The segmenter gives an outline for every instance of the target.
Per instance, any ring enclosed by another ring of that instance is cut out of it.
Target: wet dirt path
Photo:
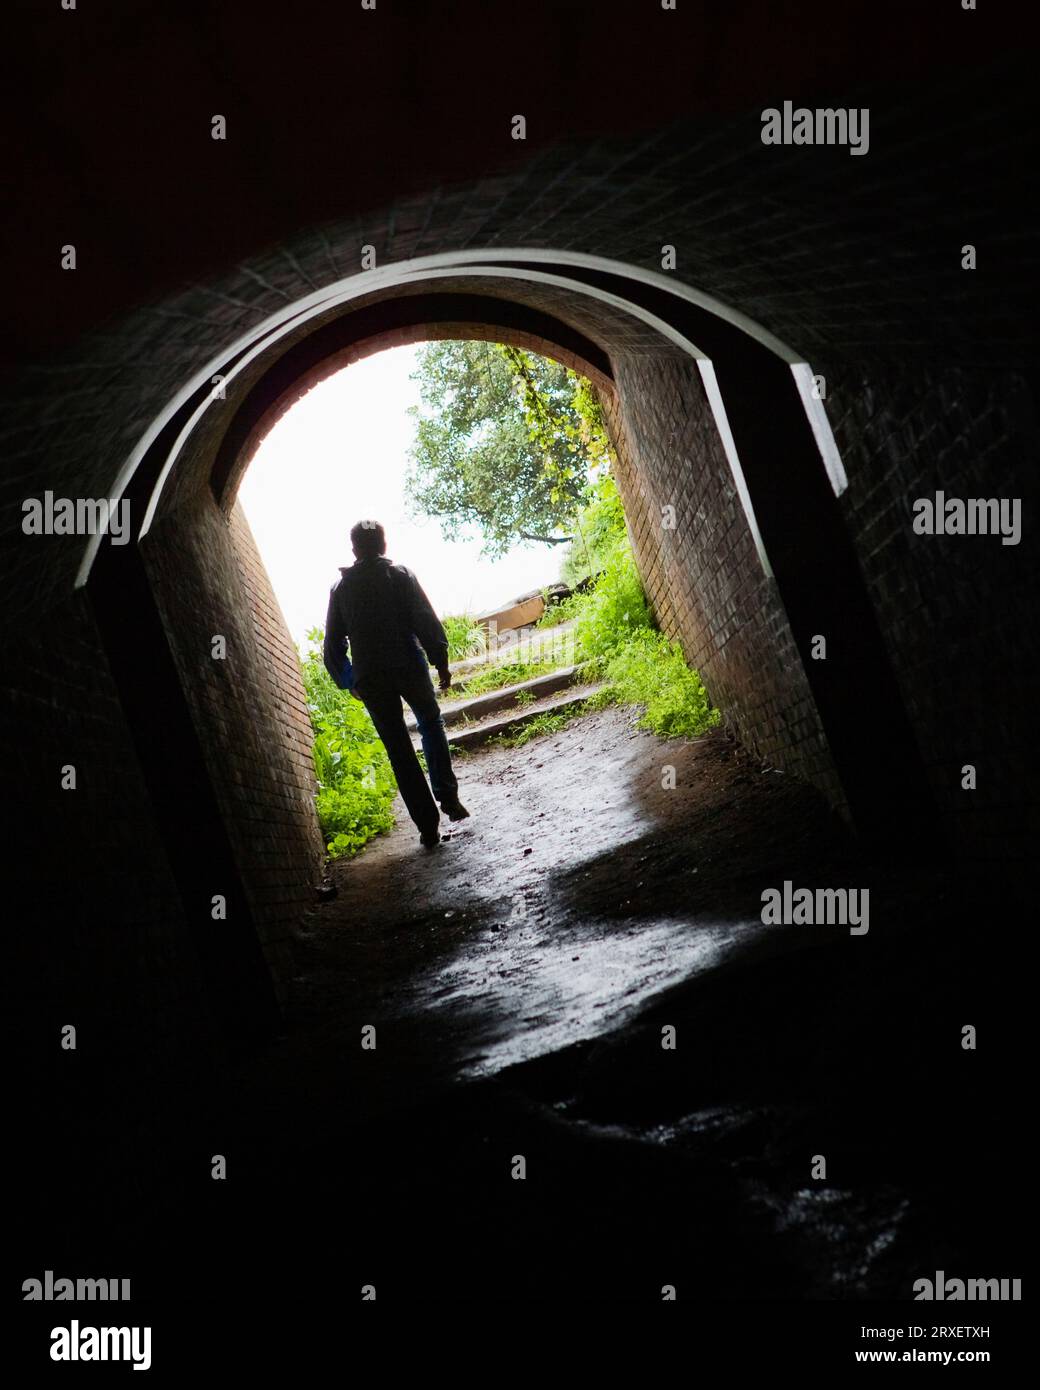
[[[515,750],[493,749],[458,760],[460,793],[473,815],[455,826],[444,820],[441,848],[424,854],[403,812],[393,833],[370,844],[358,859],[331,867],[338,898],[313,913],[300,940],[303,969],[293,1008],[302,1014],[335,1009],[334,999],[368,1000],[384,1019],[423,1017],[433,1034],[444,1037],[443,1067],[460,1076],[485,1075],[617,1028],[649,998],[767,937],[759,919],[759,884],[768,881],[770,845],[783,847],[783,868],[792,871],[792,849],[818,866],[826,853],[841,856],[843,833],[817,801],[776,772],[763,772],[720,733],[695,741],[663,741],[634,728],[634,713],[615,709],[584,717],[561,732]],[[740,797],[740,830],[726,816]]]
[[[815,792],[753,760],[720,731],[694,741],[664,741],[634,728],[634,711],[608,708],[518,750],[490,749],[458,761],[461,796],[473,814],[428,854],[407,822],[330,871],[338,896],[313,908],[300,928],[286,1034],[233,1080],[233,1120],[244,1147],[256,1154],[258,1191],[291,1183],[301,1225],[338,1229],[365,1268],[403,1297],[434,1297],[448,1268],[493,1270],[496,1288],[522,1298],[563,1295],[577,1284],[591,1298],[657,1298],[667,1275],[707,1297],[903,1297],[922,1267],[950,1267],[991,1246],[996,1213],[981,1207],[970,1229],[955,1215],[966,1174],[1000,1150],[984,1071],[949,1072],[946,1044],[979,997],[971,891],[935,871],[872,866]],[[788,878],[797,885],[870,887],[870,934],[853,938],[845,927],[763,927],[760,893]],[[531,1165],[531,1182],[513,1182],[510,1165],[519,1154]],[[815,1155],[827,1157],[826,1176],[809,1176]],[[364,1027],[376,1028],[376,1049],[361,1048]],[[964,1133],[966,1103],[981,1123]]]

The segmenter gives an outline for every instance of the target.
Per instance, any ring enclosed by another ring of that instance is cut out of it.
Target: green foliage
[[[574,616],[575,606],[575,595],[568,598],[557,600],[547,606],[542,615],[536,620],[534,627],[542,630],[554,628],[559,626]]]
[[[549,673],[559,668],[556,660],[531,660],[514,658],[493,664],[476,671],[463,682],[453,687],[452,694],[463,694],[467,697],[483,694],[542,675]]]
[[[583,658],[593,660],[606,657],[630,634],[651,626],[652,618],[631,553],[619,553],[609,563],[591,590],[582,596],[576,607],[575,637],[577,650]]]
[[[610,450],[598,400],[591,382],[555,362],[513,347],[497,344],[496,348],[511,370],[532,445],[541,453],[545,470],[554,483],[554,494],[561,497],[565,488],[576,481],[584,484],[590,471],[609,463]]]
[[[597,483],[594,499],[584,511],[592,541],[586,553],[593,555],[598,577],[592,588],[565,601],[567,614],[574,618],[577,651],[583,659],[596,660],[605,657],[630,633],[652,627],[653,621],[627,536],[620,499],[613,481],[609,477]]]
[[[588,711],[588,702],[580,702],[554,713],[547,712],[532,716],[527,722],[510,734],[503,734],[487,741],[490,745],[512,748],[521,747],[535,738],[557,733],[578,717]]]
[[[720,724],[720,712],[711,706],[704,686],[697,672],[688,666],[679,644],[658,631],[643,629],[634,633],[607,657],[603,667],[610,698],[618,703],[643,705],[645,710],[637,725],[664,737],[696,736]]]
[[[623,507],[613,476],[608,472],[591,484],[586,495],[586,502],[575,518],[575,537],[564,556],[560,573],[561,580],[572,587],[604,570],[627,546],[627,538]]]
[[[389,761],[363,704],[348,693],[338,689],[327,673],[321,659],[322,630],[316,628],[306,634],[310,647],[300,664],[314,733],[314,763],[319,785],[316,808],[331,858],[356,854],[368,840],[393,828],[394,818],[390,810],[396,787]]]
[[[606,458],[609,448],[592,386],[556,361],[487,342],[429,342],[420,349],[416,374],[421,397],[407,483],[415,513],[440,519],[445,538],[456,539],[472,525],[483,535],[485,554],[498,557],[523,540],[556,545],[568,542],[575,512],[584,497],[589,471]]]
[[[449,661],[456,661],[483,654],[486,650],[487,641],[485,628],[469,615],[448,616],[442,620],[448,642]]]
[[[680,646],[656,630],[628,541],[620,499],[612,479],[608,477],[596,483],[592,500],[581,513],[582,532],[589,540],[588,553],[593,557],[598,578],[588,591],[571,596],[562,607],[575,621],[576,648],[580,659],[588,660],[607,682],[607,689],[593,701],[593,707],[609,702],[644,705],[639,725],[666,737],[699,735],[720,722],[720,712],[712,707],[698,673],[688,666]]]

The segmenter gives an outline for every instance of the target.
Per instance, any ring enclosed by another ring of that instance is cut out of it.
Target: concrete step
[[[585,686],[579,690],[561,697],[540,702],[538,706],[516,711],[508,717],[457,730],[449,735],[450,747],[470,751],[482,746],[500,735],[514,732],[537,716],[545,714],[555,714],[581,704],[604,687],[605,681]]]
[[[552,694],[572,684],[580,678],[581,666],[573,665],[477,696],[442,705],[442,716],[446,727],[464,721],[479,721],[494,713],[515,707],[517,692],[528,691],[535,701]],[[410,715],[406,718],[406,727],[413,732],[416,727],[414,716]]]
[[[531,628],[500,634],[494,650],[452,662],[449,667],[453,675],[461,677],[508,659],[514,659],[518,654],[529,660],[537,660],[551,657],[569,641],[563,634],[569,633],[575,624],[572,619],[550,628]]]

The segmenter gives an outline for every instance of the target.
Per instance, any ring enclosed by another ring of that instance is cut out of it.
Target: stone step
[[[555,714],[580,704],[605,687],[606,682],[601,682],[584,687],[578,692],[543,702],[536,708],[519,710],[504,719],[494,720],[469,728],[461,729],[448,735],[451,748],[470,751],[480,747],[499,735],[516,731],[535,717],[546,714]]]
[[[513,659],[519,654],[530,660],[541,660],[541,654],[550,657],[569,640],[564,635],[574,628],[574,620],[568,620],[551,628],[532,628],[501,634],[494,650],[452,662],[449,667],[453,675],[461,677],[508,659]]]
[[[482,720],[493,713],[515,707],[517,692],[528,691],[535,701],[552,694],[574,683],[580,676],[581,666],[573,665],[480,695],[468,698],[442,706],[442,717],[447,727],[465,720],[474,721]],[[416,721],[410,713],[406,719],[406,727],[411,731],[416,730]]]

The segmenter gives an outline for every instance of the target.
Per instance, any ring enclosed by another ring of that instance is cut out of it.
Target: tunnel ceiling
[[[590,377],[599,390],[611,390],[611,360],[621,356],[653,356],[662,360],[686,361],[688,354],[645,320],[607,301],[594,289],[581,291],[503,271],[499,274],[444,274],[389,286],[319,312],[281,336],[227,382],[224,400],[210,400],[179,456],[176,467],[163,488],[159,514],[177,507],[193,490],[209,480],[219,498],[229,505],[254,448],[277,418],[318,381],[363,356],[405,343],[440,337],[501,340],[552,356]],[[542,265],[532,274],[571,277],[567,267]]]
[[[214,489],[222,500],[230,501],[255,446],[279,416],[317,382],[361,357],[404,343],[439,338],[484,338],[506,341],[556,358],[591,378],[600,391],[611,389],[611,360],[624,353],[685,360],[686,353],[642,320],[592,295],[523,279],[460,275],[391,287],[319,315],[259,358],[231,399],[232,418],[222,412],[227,428],[212,464]],[[201,460],[191,472],[208,468],[213,451],[194,450]],[[220,435],[217,417],[206,428],[211,440]]]
[[[832,379],[861,380],[870,363],[930,362],[997,367],[1034,357],[1030,323],[1018,310],[1024,290],[1015,246],[1021,231],[1008,223],[992,189],[1016,184],[1017,124],[1007,115],[1008,90],[969,69],[951,74],[940,104],[931,91],[865,86],[862,100],[873,104],[868,178],[848,152],[762,147],[757,111],[737,110],[711,123],[689,118],[652,135],[604,131],[595,141],[568,139],[529,152],[513,149],[465,177],[449,180],[435,164],[402,178],[400,195],[387,197],[379,180],[354,182],[339,200],[344,212],[310,221],[298,209],[295,229],[275,238],[261,219],[223,241],[225,185],[215,182],[206,254],[211,268],[171,290],[156,268],[148,301],[77,337],[72,326],[89,320],[75,306],[88,303],[96,267],[119,259],[121,230],[107,247],[91,246],[68,296],[63,343],[25,363],[6,388],[8,471],[0,490],[0,506],[17,518],[29,477],[66,496],[106,496],[121,465],[188,380],[272,314],[360,270],[362,246],[374,246],[380,267],[430,253],[516,247],[582,251],[660,273],[662,245],[677,248],[673,282],[703,290],[776,334]],[[76,537],[54,537],[42,574],[31,549],[21,548],[12,560],[13,619],[70,591],[80,566],[82,548]],[[553,300],[554,315],[604,345],[610,326],[589,321],[589,308]],[[967,239],[1001,249],[977,276],[962,272],[959,249]],[[998,116],[1007,139],[972,150],[972,131],[991,131],[987,110]],[[959,109],[973,112],[970,132],[949,117]],[[157,223],[134,254],[146,261]],[[243,236],[254,249],[241,255]]]

